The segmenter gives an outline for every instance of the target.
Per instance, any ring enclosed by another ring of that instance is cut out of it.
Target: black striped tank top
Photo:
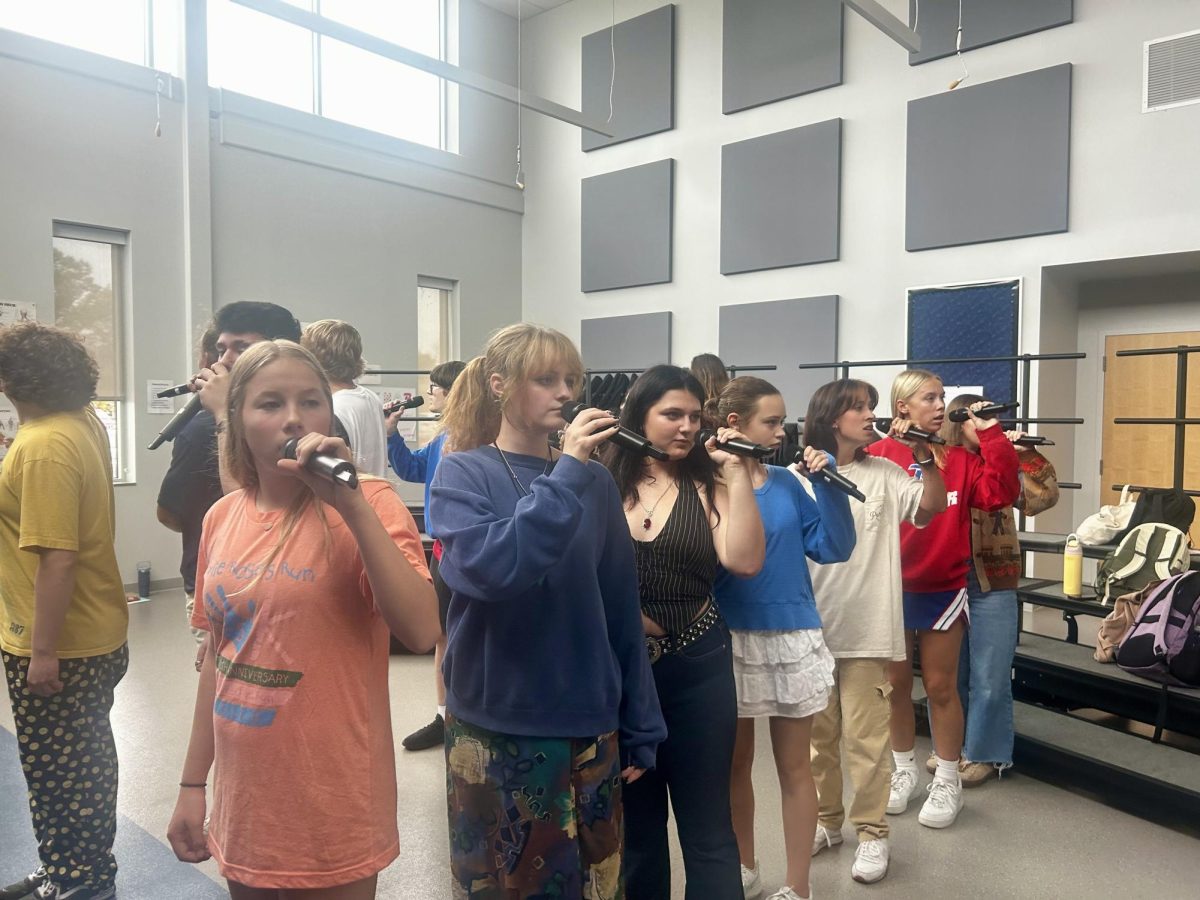
[[[676,501],[661,532],[651,541],[634,540],[642,612],[670,634],[678,634],[699,615],[711,595],[718,564],[711,528],[695,485],[690,480],[685,484],[681,483]]]

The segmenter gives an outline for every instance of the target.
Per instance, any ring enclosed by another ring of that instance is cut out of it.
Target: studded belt
[[[701,615],[678,634],[659,637],[646,634],[645,640],[650,662],[655,663],[664,655],[676,653],[696,642],[721,620],[721,614],[714,600]]]

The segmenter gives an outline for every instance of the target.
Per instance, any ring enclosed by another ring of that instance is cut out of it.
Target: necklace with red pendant
[[[652,526],[652,517],[655,511],[665,497],[673,488],[677,486],[677,483],[673,481],[660,495],[652,507],[647,507],[639,501],[639,504],[646,513],[646,517],[643,521],[642,526],[645,531],[649,531]]]

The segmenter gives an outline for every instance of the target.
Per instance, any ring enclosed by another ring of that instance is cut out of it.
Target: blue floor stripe
[[[227,900],[228,893],[192,865],[180,862],[164,842],[118,812],[118,825],[115,849],[119,868],[117,896],[122,900]],[[0,727],[0,824],[0,885],[18,880],[38,866],[37,850],[28,812],[27,789],[20,766],[15,736]],[[123,769],[122,777],[137,777]]]

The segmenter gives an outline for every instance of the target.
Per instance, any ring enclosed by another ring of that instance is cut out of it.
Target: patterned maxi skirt
[[[619,747],[616,732],[585,739],[514,736],[488,731],[448,715],[446,721],[447,791],[453,899],[520,900],[531,897],[586,898],[590,900],[623,900],[625,895],[621,869],[623,833]]]

